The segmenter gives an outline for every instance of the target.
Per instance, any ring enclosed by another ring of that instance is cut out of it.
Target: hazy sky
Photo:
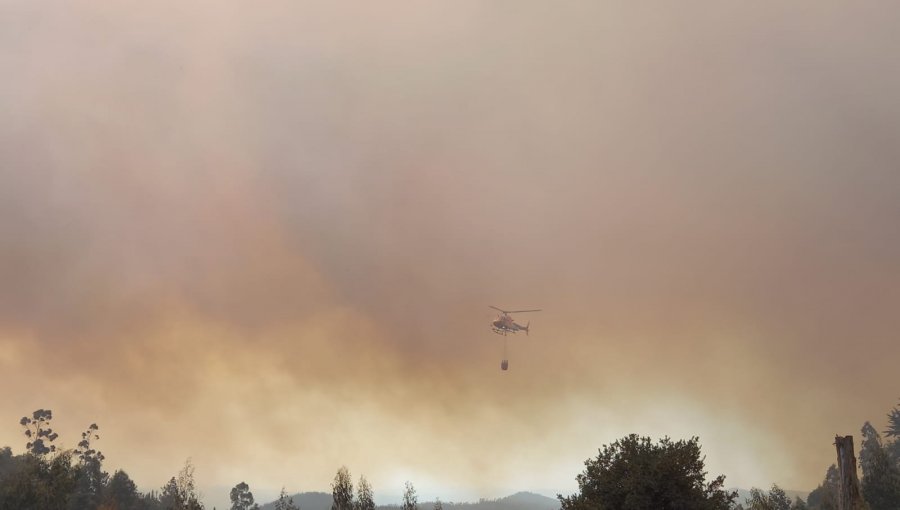
[[[60,443],[71,448],[87,424],[99,423],[107,469],[125,468],[143,490],[161,487],[191,457],[207,500],[222,503],[230,487],[245,480],[258,495],[287,490],[325,490],[341,464],[371,479],[379,501],[390,501],[410,479],[424,498],[462,499],[500,496],[511,490],[571,491],[585,459],[626,433],[701,439],[710,474],[727,474],[727,485],[813,489],[834,458],[833,435],[856,433],[867,418],[883,429],[885,413],[897,402],[900,317],[900,35],[900,7],[894,2],[680,2],[674,3],[477,1],[415,2],[5,1],[0,4],[0,443],[24,450],[19,418],[38,408],[53,409]],[[499,371],[504,341],[489,330],[493,306],[534,308],[531,335],[510,339],[510,371]]]

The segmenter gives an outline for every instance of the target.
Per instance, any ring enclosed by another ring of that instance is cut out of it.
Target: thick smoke
[[[101,424],[108,463],[128,470],[145,489],[160,486],[191,455],[203,486],[323,489],[342,463],[391,493],[405,477],[422,480],[427,494],[497,495],[507,489],[568,489],[586,457],[624,433],[701,437],[711,472],[724,472],[732,484],[812,488],[833,458],[829,439],[879,417],[894,402],[898,324],[900,181],[896,135],[900,130],[897,6],[839,7],[811,3],[741,6],[696,2],[667,7],[585,3],[463,2],[342,8],[327,3],[11,2],[0,19],[0,255],[0,383],[13,390],[1,404],[0,444],[19,445],[18,416],[47,407],[70,438],[91,421]],[[545,308],[531,317],[533,335],[510,340],[511,371],[498,371],[503,341],[488,330],[489,306]]]

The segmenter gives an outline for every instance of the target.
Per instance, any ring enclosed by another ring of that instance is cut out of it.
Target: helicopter
[[[530,322],[523,326],[514,321],[510,314],[516,313],[537,312],[542,310],[537,309],[529,310],[521,310],[511,311],[503,310],[493,306],[489,307],[496,310],[501,313],[496,320],[491,323],[492,330],[496,333],[504,336],[504,355],[501,361],[501,369],[504,371],[508,370],[509,364],[507,357],[507,340],[506,336],[510,333],[516,334],[519,331],[524,331],[528,336],[529,330]]]
[[[510,333],[516,334],[519,331],[525,331],[528,336],[530,322],[523,326],[516,323],[510,315],[514,313],[539,312],[541,309],[511,311],[503,310],[494,306],[488,306],[491,308],[501,312],[497,319],[491,323],[493,332],[505,336]]]

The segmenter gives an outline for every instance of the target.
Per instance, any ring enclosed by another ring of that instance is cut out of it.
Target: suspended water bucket
[[[508,370],[508,360],[505,359],[501,361],[501,369],[505,371],[506,370]]]

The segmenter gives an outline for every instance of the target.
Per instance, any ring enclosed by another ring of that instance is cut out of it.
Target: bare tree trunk
[[[859,483],[857,473],[857,462],[854,453],[853,436],[847,436],[841,437],[836,435],[835,442],[840,479],[839,510],[863,510],[867,508],[860,492]]]

